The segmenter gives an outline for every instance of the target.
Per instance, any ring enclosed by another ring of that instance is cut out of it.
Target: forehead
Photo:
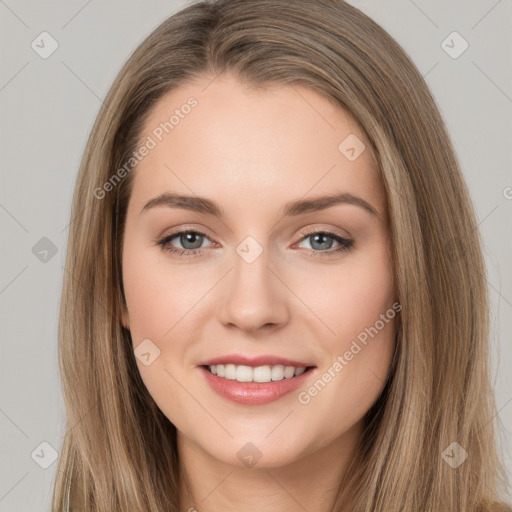
[[[385,212],[385,196],[375,159],[361,130],[348,112],[313,90],[302,86],[274,85],[260,89],[250,88],[232,77],[222,75],[215,78],[205,77],[173,90],[160,99],[147,118],[139,140],[151,148],[135,167],[133,195],[137,201],[168,190],[189,194],[214,195],[218,199],[237,200],[241,203],[258,197],[280,202],[303,196],[337,192],[348,192],[361,195],[380,212]]]

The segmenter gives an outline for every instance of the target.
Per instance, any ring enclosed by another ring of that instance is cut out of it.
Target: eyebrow
[[[305,200],[301,199],[288,202],[281,208],[280,213],[283,216],[295,216],[314,211],[320,211],[341,204],[348,204],[358,206],[376,217],[380,217],[379,213],[365,200],[349,193],[339,193],[334,195],[320,196]],[[172,193],[163,193],[147,202],[140,212],[140,214],[158,206],[165,206],[171,208],[178,208],[197,212],[203,214],[224,218],[225,213],[221,206],[216,202],[207,198],[196,196],[181,195]]]

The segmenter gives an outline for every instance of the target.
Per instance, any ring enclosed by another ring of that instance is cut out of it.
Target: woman
[[[221,0],[193,3],[164,22],[138,48],[116,78],[90,136],[75,188],[60,323],[60,361],[68,421],[54,493],[53,510],[122,511],[302,510],[329,511],[488,511],[511,510],[500,497],[500,478],[504,478],[493,436],[494,402],[488,374],[488,307],[483,262],[474,211],[443,121],[422,76],[396,42],[367,16],[343,1]]]

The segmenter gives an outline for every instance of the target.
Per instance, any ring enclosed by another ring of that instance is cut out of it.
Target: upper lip
[[[298,367],[309,367],[314,365],[299,361],[272,355],[262,355],[253,357],[249,357],[238,354],[231,354],[229,355],[221,356],[201,362],[197,366],[209,366],[223,364],[243,365],[253,367],[278,365]]]

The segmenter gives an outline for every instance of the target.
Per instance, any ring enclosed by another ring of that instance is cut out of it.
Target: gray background
[[[0,361],[0,511],[49,511],[56,462],[44,469],[39,465],[51,462],[51,449],[39,443],[46,442],[59,452],[65,422],[57,362],[57,322],[72,193],[81,155],[97,112],[117,72],[136,46],[163,20],[187,4],[182,1],[61,0],[57,1],[0,0],[1,73],[0,78],[1,175],[0,188],[0,227],[2,239],[0,274],[0,317],[2,333]],[[509,475],[512,471],[511,443],[512,419],[512,364],[511,331],[512,308],[511,257],[512,164],[511,140],[512,116],[512,0],[449,1],[403,0],[354,0],[350,1],[389,31],[411,56],[431,88],[447,124],[474,201],[484,242],[492,309],[492,374],[503,431],[502,446]],[[59,43],[56,51],[44,60],[30,45],[45,30]],[[445,39],[455,30],[470,44],[467,50],[455,59],[445,51],[459,52],[463,40]]]

